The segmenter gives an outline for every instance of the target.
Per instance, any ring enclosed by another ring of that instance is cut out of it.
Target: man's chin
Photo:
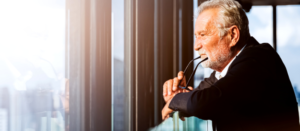
[[[209,64],[205,62],[200,64],[202,65],[201,66],[204,68],[210,68]]]

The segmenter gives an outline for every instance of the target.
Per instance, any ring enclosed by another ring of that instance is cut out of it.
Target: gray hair
[[[249,28],[249,22],[247,17],[242,7],[237,1],[231,0],[210,0],[202,3],[198,8],[198,15],[202,13],[205,10],[213,8],[217,8],[220,10],[219,13],[218,19],[215,23],[220,33],[219,34],[220,37],[222,38],[227,34],[230,27],[234,25],[236,25],[238,28],[240,32],[241,36],[240,35],[240,40],[244,42],[245,41],[250,37]]]

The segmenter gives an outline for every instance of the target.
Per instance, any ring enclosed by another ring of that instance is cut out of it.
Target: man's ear
[[[228,32],[230,44],[229,46],[232,47],[234,47],[238,42],[240,38],[240,32],[237,26],[236,25],[232,25],[234,26],[231,26]]]

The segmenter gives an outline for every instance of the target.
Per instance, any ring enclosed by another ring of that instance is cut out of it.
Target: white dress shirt
[[[246,45],[244,45],[244,46],[239,52],[227,65],[222,71],[223,72],[220,72],[216,71],[215,76],[218,80],[225,76],[227,74],[228,70],[228,68],[229,68],[231,64],[235,59],[243,50]]]

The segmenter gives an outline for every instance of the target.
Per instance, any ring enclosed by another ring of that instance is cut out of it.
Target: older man
[[[201,66],[215,70],[209,78],[204,79],[197,88],[190,92],[178,88],[179,85],[185,86],[185,79],[183,76],[183,72],[179,72],[176,78],[166,81],[163,88],[163,94],[166,104],[162,111],[162,119],[169,118],[168,114],[174,111],[179,111],[187,116],[195,116],[202,119],[209,119],[213,121],[213,130],[224,131],[290,131],[299,130],[299,120],[297,102],[285,67],[279,56],[269,44],[259,44],[254,38],[250,36],[247,17],[240,4],[233,0],[213,0],[202,3],[199,7],[199,13],[196,21],[195,30],[196,41],[194,48],[198,52],[202,59],[208,57],[209,59]],[[179,83],[182,78],[183,82]]]

